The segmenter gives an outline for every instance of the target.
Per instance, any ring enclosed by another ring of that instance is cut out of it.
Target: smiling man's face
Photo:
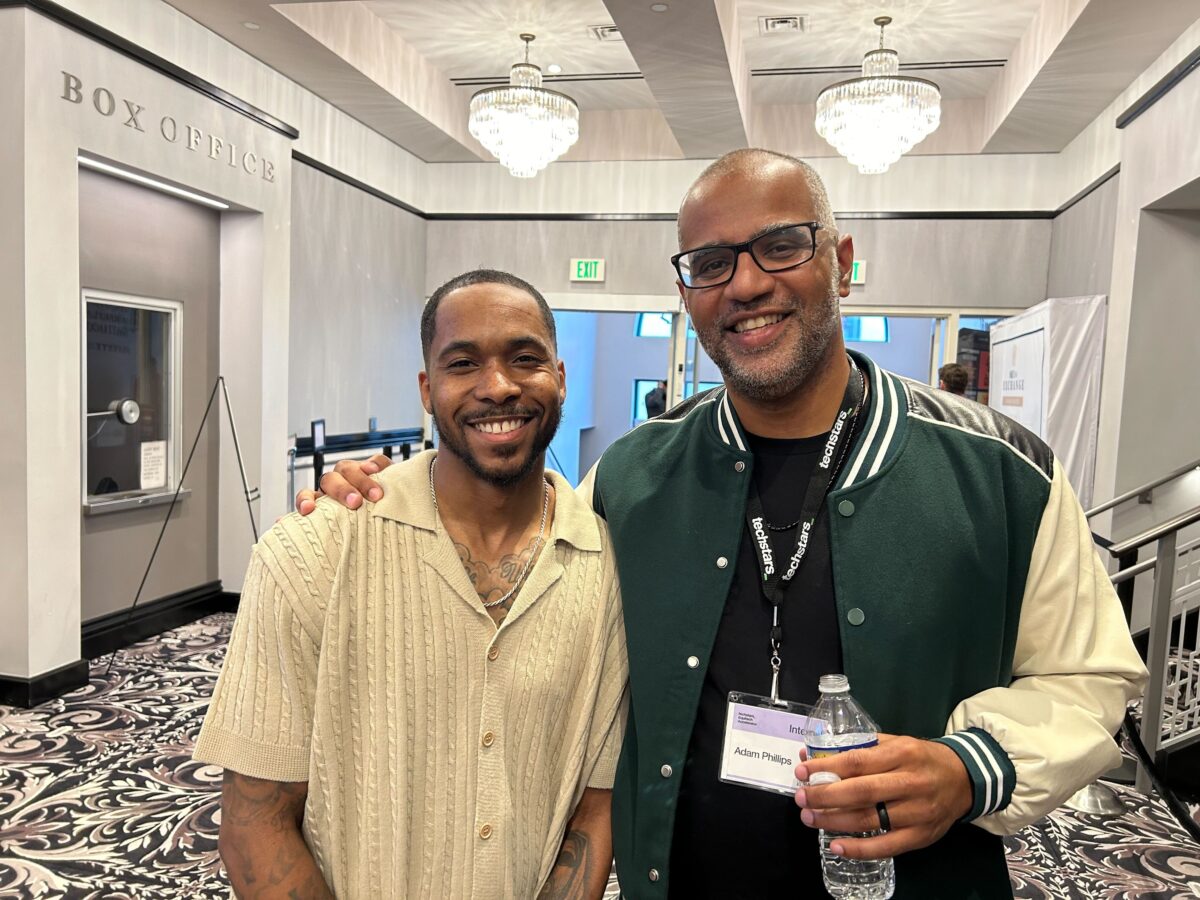
[[[839,266],[837,235],[829,221],[817,232],[815,257],[796,268],[773,273],[763,272],[747,252],[739,256],[732,279],[725,285],[704,289],[679,288],[702,345],[721,371],[730,390],[753,400],[776,401],[798,389],[840,341],[839,295],[848,289],[848,271],[844,278]],[[717,244],[738,244],[781,226],[818,220],[804,174],[786,164],[769,163],[715,176],[695,186],[680,211],[679,226],[681,251]]]
[[[436,310],[436,325],[426,371],[419,380],[423,403],[435,420],[443,448],[461,459],[476,477],[500,488],[518,483],[538,466],[558,427],[565,398],[565,375],[537,302],[521,289],[502,284],[482,283],[456,289],[443,298]]]

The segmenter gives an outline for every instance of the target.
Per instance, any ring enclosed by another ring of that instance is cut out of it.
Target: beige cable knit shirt
[[[195,749],[195,759],[264,779],[309,782],[303,832],[321,870],[338,898],[533,898],[551,870],[569,820],[585,787],[611,788],[621,741],[627,665],[615,564],[606,528],[561,476],[551,473],[558,499],[550,539],[499,629],[484,610],[433,507],[428,484],[431,451],[382,472],[385,497],[354,512],[324,499],[310,517],[286,516],[255,546],[225,664]]]

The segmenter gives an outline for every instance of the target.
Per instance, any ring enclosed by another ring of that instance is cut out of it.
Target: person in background
[[[607,521],[618,559],[630,664],[631,714],[614,790],[613,836],[622,893],[631,900],[820,896],[823,888],[816,829],[859,835],[834,839],[830,852],[856,859],[895,857],[895,898],[1012,898],[1001,837],[1038,819],[1120,760],[1113,734],[1147,676],[1074,494],[1049,446],[995,411],[893,375],[843,345],[838,298],[849,296],[853,239],[839,232],[824,186],[811,166],[765,150],[740,150],[716,160],[691,186],[678,213],[677,284],[700,341],[724,376],[724,386],[701,393],[636,428],[608,448],[579,489]],[[820,675],[841,672],[884,732],[877,745],[799,764],[794,773],[802,783],[821,770],[838,774],[840,783],[799,787],[793,798],[724,782],[719,778],[731,693],[768,695],[775,679],[781,699],[812,704]],[[339,466],[320,485],[341,501],[357,505],[383,458]],[[298,507],[311,508],[313,492],[300,492]]]
[[[645,405],[648,418],[654,418],[663,414],[666,408],[666,381],[662,380],[657,383],[657,386],[650,391],[645,396]]]
[[[956,395],[964,396],[968,386],[970,374],[967,368],[957,363],[949,363],[941,367],[938,371],[939,382],[937,388]]]
[[[559,475],[544,470],[544,455],[560,420],[566,385],[551,312],[535,288],[507,273],[477,270],[451,280],[432,294],[420,321],[425,368],[418,377],[422,402],[437,424],[442,445],[388,469],[353,512],[331,501],[281,520],[254,549],[225,663],[195,749],[195,759],[224,767],[220,852],[235,892],[242,898],[600,898],[611,871],[610,795],[622,736],[627,669],[614,556],[605,525]]]

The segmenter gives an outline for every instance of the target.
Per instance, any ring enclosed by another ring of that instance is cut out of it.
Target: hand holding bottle
[[[796,779],[807,783],[815,772],[831,772],[843,779],[837,783],[800,787],[795,800],[802,810],[801,817],[806,825],[831,832],[868,833],[880,831],[881,823],[876,804],[885,801],[891,830],[869,838],[838,838],[831,843],[830,851],[854,859],[881,859],[933,844],[972,807],[972,786],[966,770],[955,752],[941,743],[879,733],[877,746],[802,762],[796,769]]]

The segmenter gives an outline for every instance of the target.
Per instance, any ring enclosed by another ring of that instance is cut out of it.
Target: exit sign
[[[852,267],[851,280],[851,285],[862,285],[866,283],[866,262],[862,260],[855,260]]]
[[[576,259],[572,258],[570,262],[570,281],[585,282],[603,282],[605,278],[605,259]]]

